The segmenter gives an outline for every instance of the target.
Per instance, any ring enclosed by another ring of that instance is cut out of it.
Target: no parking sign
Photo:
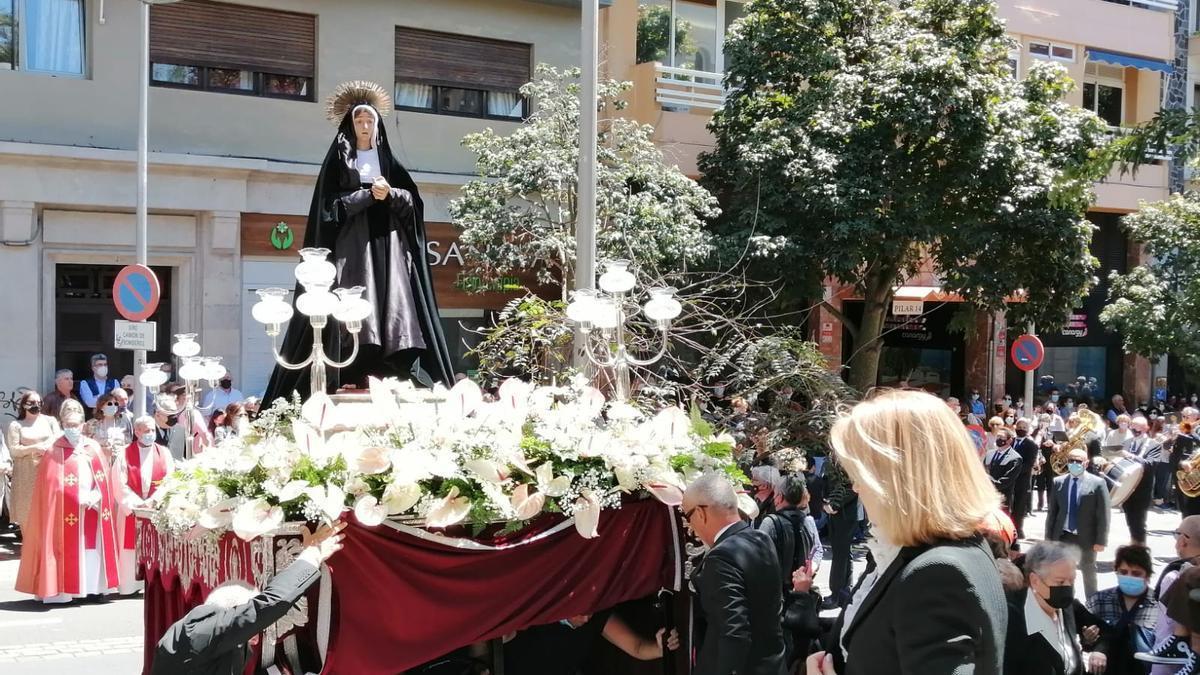
[[[1034,371],[1042,365],[1045,355],[1045,349],[1043,343],[1036,336],[1025,334],[1016,339],[1012,346],[1011,355],[1014,365],[1020,370],[1026,372]]]
[[[161,291],[159,282],[155,274],[149,267],[137,263],[122,268],[115,279],[112,293],[115,307],[124,318],[130,321],[144,321],[154,314],[158,307]]]

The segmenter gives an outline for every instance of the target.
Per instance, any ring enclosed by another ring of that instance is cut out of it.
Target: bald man
[[[1083,577],[1086,596],[1090,598],[1097,590],[1096,554],[1105,550],[1109,531],[1110,499],[1105,479],[1086,471],[1090,458],[1082,448],[1070,450],[1068,457],[1068,474],[1055,477],[1046,522],[1045,539],[1074,544],[1080,548],[1081,558],[1079,569]]]
[[[1173,640],[1177,628],[1176,623],[1168,615],[1168,609],[1162,598],[1185,570],[1192,568],[1200,561],[1200,516],[1190,516],[1183,519],[1175,531],[1174,545],[1177,559],[1166,566],[1161,573],[1154,596],[1159,599],[1157,606],[1157,621],[1155,629],[1155,640],[1157,647],[1153,651],[1160,655],[1152,668],[1151,675],[1175,675],[1186,661],[1192,649],[1186,640]],[[1174,655],[1177,660],[1169,660]]]

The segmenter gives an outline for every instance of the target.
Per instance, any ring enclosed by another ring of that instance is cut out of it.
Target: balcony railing
[[[1130,135],[1135,131],[1131,128],[1108,125],[1108,135],[1110,140],[1115,140],[1121,137]],[[1169,154],[1162,152],[1149,153],[1145,156],[1151,161],[1167,161],[1172,158]]]
[[[723,105],[725,98],[725,91],[721,82],[723,75],[719,73],[700,71],[656,64],[656,99],[659,104],[667,107],[696,108],[715,110]]]
[[[1179,5],[1179,0],[1104,0],[1112,3],[1157,10],[1175,12]]]

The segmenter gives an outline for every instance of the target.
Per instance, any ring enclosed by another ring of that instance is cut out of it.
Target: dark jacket
[[[1012,510],[1014,502],[1014,496],[1017,490],[1018,480],[1022,470],[1022,458],[1016,451],[1009,447],[991,451],[985,457],[984,462],[994,486],[1004,499],[1005,508]]]
[[[1077,527],[1078,545],[1082,548],[1090,548],[1097,544],[1106,545],[1109,531],[1110,501],[1106,480],[1086,472],[1079,477],[1078,495],[1079,507]],[[1051,492],[1046,523],[1045,540],[1059,540],[1068,521],[1068,504],[1071,476],[1067,474],[1055,478]]]
[[[747,523],[736,523],[724,532],[704,558],[695,583],[699,597],[698,604],[707,625],[697,658],[694,675],[782,675],[785,671],[785,647],[781,624],[781,573],[774,544],[768,536],[753,529]]]
[[[1039,452],[1038,444],[1028,435],[1024,437],[1014,437],[1011,447],[1021,458],[1021,469],[1016,484],[1016,490],[1023,490],[1028,491],[1032,489],[1033,470],[1036,465]]]
[[[999,675],[1004,661],[1007,603],[993,557],[979,537],[964,540],[943,542],[930,546],[904,548],[888,568],[884,570],[856,612],[841,641],[849,654],[845,664],[837,669],[843,675]],[[833,632],[834,640],[841,634],[842,624],[840,617]],[[840,661],[841,649],[834,649],[835,660]]]
[[[1058,650],[1039,633],[1029,634],[1025,616],[1025,606],[1028,589],[1013,594],[1010,598],[1008,608],[1008,623],[1004,675],[1080,675],[1084,672],[1082,665],[1082,652],[1078,640],[1074,611],[1062,611],[1064,635],[1068,636],[1077,666],[1069,672],[1064,671],[1064,661]]]
[[[158,644],[150,675],[241,675],[252,652],[247,645],[249,640],[282,618],[320,576],[318,569],[303,561],[296,561],[272,579],[260,593],[248,603],[230,609],[203,605],[192,610],[169,628]]]
[[[1132,456],[1132,460],[1142,465],[1143,469],[1142,476],[1133,492],[1126,500],[1123,506],[1128,509],[1148,508],[1153,496],[1155,480],[1154,471],[1164,450],[1162,444],[1151,436],[1144,434],[1133,439],[1128,449]]]

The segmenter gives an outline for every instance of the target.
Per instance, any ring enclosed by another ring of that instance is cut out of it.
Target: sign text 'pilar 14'
[[[124,266],[115,279],[112,294],[116,310],[128,321],[116,320],[114,331],[114,347],[120,349],[142,350],[151,351],[156,350],[156,323],[145,321],[157,310],[161,295],[161,288],[156,275],[149,267],[138,264]]]

